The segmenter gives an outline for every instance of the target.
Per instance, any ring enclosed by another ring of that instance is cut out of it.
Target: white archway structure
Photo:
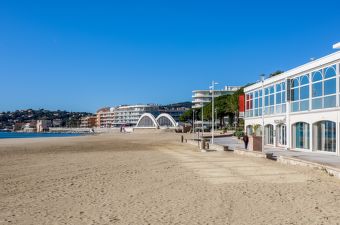
[[[157,122],[160,127],[165,127],[163,126],[170,127],[176,127],[177,125],[177,123],[172,116],[167,113],[163,113],[159,115],[158,115],[156,119]]]
[[[136,125],[137,128],[158,128],[159,126],[155,118],[152,114],[148,113],[144,113],[139,119]]]

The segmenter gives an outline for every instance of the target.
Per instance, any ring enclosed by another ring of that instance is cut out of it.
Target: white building
[[[36,123],[36,131],[39,132],[44,132],[49,131],[49,127],[53,126],[52,125],[52,121],[51,120],[47,120],[43,119],[44,120],[37,120]]]
[[[340,51],[334,53],[292,69],[288,71],[252,85],[245,88],[245,102],[246,106],[245,119],[245,128],[248,133],[253,133],[253,126],[257,124],[264,128],[264,139],[265,145],[302,151],[317,152],[322,152],[336,155],[340,155],[339,135],[340,111],[339,96],[340,92],[339,75]]]
[[[193,91],[192,100],[193,105],[192,108],[200,108],[204,105],[211,102],[212,96],[211,90],[195,90]],[[240,86],[224,86],[226,87],[222,90],[215,90],[214,92],[214,96],[217,97],[222,95],[233,94],[233,93],[241,88]]]
[[[120,106],[115,108],[114,111],[114,120],[113,122],[114,126],[118,126],[126,124],[132,125],[136,125],[140,117],[145,113],[150,113],[155,115],[159,114],[159,106],[155,105],[149,105],[145,104],[147,105],[134,105]]]

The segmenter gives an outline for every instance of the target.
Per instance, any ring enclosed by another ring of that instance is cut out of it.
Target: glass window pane
[[[312,97],[315,97],[322,96],[322,82],[317,82],[319,83],[314,83],[312,86]]]
[[[269,89],[267,87],[265,90],[265,95],[268,95],[269,93]]]
[[[309,100],[303,100],[305,101],[301,101],[300,104],[300,111],[304,111],[309,110]]]
[[[285,103],[286,101],[286,91],[282,92],[282,103]]]
[[[282,113],[285,113],[286,111],[286,104],[282,104]]]
[[[291,105],[291,110],[292,112],[296,112],[299,111],[299,102],[293,102]]]
[[[271,86],[270,89],[270,94],[273,94],[274,92],[274,86]]]
[[[299,99],[299,89],[297,88],[295,88],[290,91],[292,92],[291,95],[292,101],[300,100]]]
[[[298,87],[299,86],[299,82],[298,78],[296,78],[292,80],[292,87]]]
[[[336,80],[335,78],[333,79],[325,80],[324,83],[324,95],[334,94],[336,91]]]
[[[284,87],[286,86],[284,81],[283,83],[282,81],[282,90],[283,90],[287,89]]]
[[[259,97],[258,96],[258,91],[256,91],[255,94],[255,98]]]
[[[317,72],[313,72],[312,75],[313,82],[322,80],[322,76],[321,71],[315,71]]]
[[[316,98],[318,99],[313,99],[312,102],[312,109],[321,109],[322,107],[322,98]]]
[[[337,74],[336,73],[335,65],[332,66],[325,69],[324,70],[324,77],[327,78],[333,77]]]
[[[332,96],[330,96],[324,97],[324,108],[328,108],[335,107],[336,105],[336,96],[334,95]]]
[[[280,92],[281,90],[281,84],[276,84],[276,92]]]
[[[281,113],[281,105],[276,105],[276,113]]]
[[[308,86],[304,86],[300,88],[300,99],[305,99],[309,98],[309,86],[307,85]]]
[[[258,108],[258,99],[255,99],[255,103],[254,104],[255,108]]]
[[[281,93],[277,93],[276,96],[276,104],[281,104],[281,98],[282,100],[281,96]]]
[[[309,79],[308,75],[303,75],[305,76],[302,76],[300,81],[300,85],[305,85],[309,83]]]
[[[274,95],[270,95],[270,105],[274,105]]]

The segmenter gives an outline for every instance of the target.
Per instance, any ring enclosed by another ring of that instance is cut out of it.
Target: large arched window
[[[292,125],[292,134],[293,148],[309,149],[309,124],[304,122],[299,122]]]
[[[336,123],[331,121],[320,121],[318,122],[313,124],[313,150],[323,151],[330,152],[336,152]]]
[[[245,103],[246,109],[246,117],[253,117],[253,95],[255,94],[251,93],[247,93],[249,94],[246,94],[246,103],[245,101],[246,105]]]
[[[285,113],[286,111],[286,87],[285,82],[281,82],[281,83],[276,84],[276,113]]]
[[[305,111],[309,109],[309,75],[307,74],[296,78],[292,80],[291,91],[291,97],[292,103],[291,111],[294,112],[301,111]]]
[[[274,144],[273,140],[274,134],[274,126],[270,124],[269,124],[265,126],[264,132],[265,144],[272,144],[270,145]]]
[[[266,115],[273,114],[274,112],[274,101],[275,95],[274,90],[274,86],[270,86],[266,88],[265,89],[265,104],[264,114]]]
[[[321,70],[316,71],[312,73],[312,109],[318,109],[335,107],[336,105],[336,72],[335,65],[328,67]]]

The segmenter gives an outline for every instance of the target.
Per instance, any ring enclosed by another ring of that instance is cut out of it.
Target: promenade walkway
[[[333,155],[328,154],[326,153],[308,152],[289,150],[287,150],[283,148],[275,148],[266,146],[264,150],[264,153],[273,153],[273,156],[283,156],[307,161],[320,164],[322,165],[334,167],[340,169],[340,157]],[[229,147],[229,149],[235,150],[235,149],[247,151],[244,149],[244,145],[242,141],[232,137],[225,137],[221,138],[216,138],[214,143]]]

